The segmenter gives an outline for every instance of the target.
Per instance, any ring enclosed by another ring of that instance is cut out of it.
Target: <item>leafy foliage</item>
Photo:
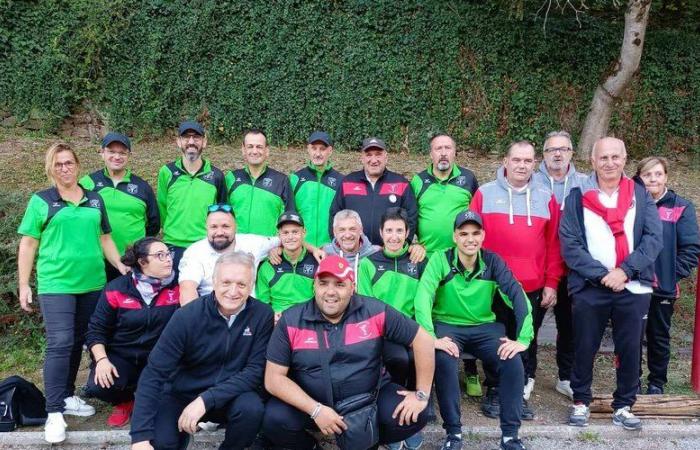
[[[544,35],[541,18],[532,17],[540,2],[526,0],[514,17],[497,2],[463,1],[332,1],[218,2],[210,0],[72,0],[39,0],[31,2],[0,0],[0,106],[22,118],[39,115],[50,130],[75,108],[87,106],[102,115],[109,128],[125,130],[142,136],[162,134],[186,116],[205,120],[216,140],[234,140],[246,126],[264,127],[276,145],[300,143],[312,128],[329,129],[341,146],[353,147],[368,134],[382,135],[396,148],[425,148],[428,136],[439,129],[455,134],[460,145],[495,152],[513,138],[538,140],[548,131],[559,127],[579,132],[596,83],[619,54],[623,11],[604,7],[605,2],[596,0],[589,14],[580,15],[581,24],[570,14],[550,14]],[[616,108],[612,131],[627,138],[634,153],[700,151],[700,32],[688,24],[698,14],[681,0],[654,3],[660,12],[658,28],[651,23],[636,89]]]

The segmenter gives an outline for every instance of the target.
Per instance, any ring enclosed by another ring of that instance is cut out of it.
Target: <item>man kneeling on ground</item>
[[[221,256],[215,264],[213,277],[214,291],[194,301],[174,314],[150,355],[138,384],[131,431],[132,450],[147,449],[183,449],[188,439],[187,434],[195,434],[199,421],[208,420],[226,424],[225,438],[219,449],[242,449],[250,446],[257,434],[264,412],[263,402],[260,396],[265,360],[265,350],[273,328],[274,319],[271,307],[251,297],[255,268],[252,255],[240,252],[231,252]],[[168,383],[172,384],[169,392],[164,392],[163,386]]]
[[[361,394],[376,392],[378,443],[384,444],[403,441],[423,428],[427,421],[427,406],[434,368],[434,346],[432,338],[412,320],[386,304],[374,298],[353,294],[355,287],[355,273],[345,259],[331,255],[321,261],[314,280],[314,300],[290,308],[283,312],[268,346],[265,387],[274,397],[267,402],[263,424],[263,433],[276,447],[305,450],[319,447],[307,430],[320,430],[325,436],[334,434],[341,441],[349,426],[339,412],[339,403]],[[415,359],[417,391],[411,391],[382,377],[382,350],[385,340],[412,347]],[[365,446],[354,445],[351,450],[364,450]],[[375,442],[368,448],[377,448]]]
[[[500,396],[501,450],[521,450],[525,448],[518,438],[522,408],[522,391],[524,384],[524,368],[519,354],[527,349],[533,337],[533,331],[530,304],[524,292],[503,260],[495,253],[481,249],[485,236],[481,215],[472,211],[464,211],[455,218],[453,239],[457,247],[432,255],[419,284],[415,299],[416,320],[430,333],[434,333],[438,338],[435,342],[436,356],[436,393],[447,436],[442,446],[443,450],[458,450],[462,447],[459,380],[458,373],[461,352],[469,352],[482,361],[485,367],[498,374]],[[508,339],[504,324],[497,322],[491,307],[499,295],[514,312],[516,326],[516,340]]]

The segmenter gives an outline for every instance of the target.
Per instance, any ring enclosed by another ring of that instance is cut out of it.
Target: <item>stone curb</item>
[[[577,439],[580,434],[584,434],[583,439],[589,439],[591,435],[607,439],[641,439],[653,437],[662,437],[670,439],[689,438],[700,438],[700,424],[674,424],[657,423],[645,425],[641,431],[627,431],[619,427],[611,425],[591,425],[585,428],[579,428],[562,425],[524,425],[520,431],[520,437],[528,438]],[[62,445],[92,445],[98,448],[109,445],[125,445],[130,443],[130,438],[127,430],[106,430],[104,431],[69,431],[67,438]],[[50,447],[43,439],[43,432],[16,432],[0,433],[0,449],[4,445]],[[496,438],[500,436],[500,431],[497,426],[462,427],[465,440],[485,438]],[[220,442],[223,437],[223,431],[215,432],[200,432],[196,434],[195,441],[201,443]],[[424,429],[424,433],[441,435],[445,432],[440,426],[430,425]]]

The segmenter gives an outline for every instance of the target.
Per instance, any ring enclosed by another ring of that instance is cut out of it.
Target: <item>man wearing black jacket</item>
[[[401,207],[405,209],[408,216],[410,232],[406,242],[411,243],[417,226],[418,209],[415,196],[407,179],[403,176],[387,169],[388,153],[384,141],[375,137],[364,139],[361,148],[361,161],[364,169],[349,174],[344,178],[331,205],[329,229],[329,235],[333,235],[333,218],[337,212],[346,209],[354,210],[359,214],[364,225],[364,230],[373,245],[382,245],[382,240],[380,233],[382,216],[388,207]]]
[[[185,433],[194,434],[200,421],[209,420],[226,424],[225,438],[219,449],[242,449],[251,445],[260,426],[264,410],[260,394],[265,363],[265,350],[273,328],[274,319],[271,307],[251,297],[255,267],[252,256],[241,252],[234,252],[221,255],[214,269],[214,290],[211,294],[201,297],[175,313],[149,357],[148,364],[139,380],[131,429],[132,449],[180,449],[187,440]],[[162,387],[169,382],[172,386],[167,394]]]

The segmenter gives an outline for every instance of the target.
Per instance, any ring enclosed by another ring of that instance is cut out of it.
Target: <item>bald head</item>
[[[615,186],[619,181],[623,173],[626,162],[626,149],[623,141],[619,139],[611,137],[605,137],[596,141],[592,148],[591,157],[591,163],[599,181],[609,185]]]
[[[610,149],[621,150],[624,156],[626,157],[626,148],[624,142],[620,139],[613,137],[604,137],[597,140],[593,145],[591,155],[592,158],[595,158],[596,152],[598,150],[608,150]]]

